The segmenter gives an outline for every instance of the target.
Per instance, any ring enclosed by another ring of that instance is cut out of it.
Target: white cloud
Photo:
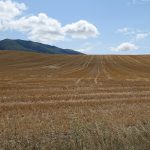
[[[3,26],[1,21],[0,23],[0,31],[3,30],[4,27]]]
[[[64,40],[66,36],[69,36],[73,38],[81,38],[86,39],[91,37],[95,37],[98,33],[98,31],[96,27],[92,24],[91,24],[86,21],[80,21],[76,23],[69,25],[71,24],[65,25],[67,26],[62,27],[60,22],[58,20],[48,17],[46,14],[42,13],[41,13],[36,16],[24,17],[23,17],[17,20],[13,20],[7,24],[7,29],[15,30],[28,33],[27,34],[29,39],[35,41],[46,43]]]
[[[143,2],[150,2],[150,0],[140,0]]]
[[[15,18],[17,16],[21,15],[23,11],[27,9],[26,5],[23,3],[12,2],[11,0],[1,0],[0,3],[0,20],[9,20]]]
[[[87,38],[96,37],[97,34],[98,36],[98,30],[95,25],[92,24],[85,20],[81,20],[77,22],[63,26],[61,24],[59,21],[48,16],[44,13],[39,13],[38,15],[34,15],[26,17],[20,16],[23,12],[23,11],[27,9],[27,6],[23,3],[14,2],[10,0],[0,0],[0,30],[8,30],[6,31],[12,30],[22,32],[26,34],[28,38],[29,39],[35,41],[49,44],[50,43],[63,40],[67,37],[87,39]]]
[[[146,31],[137,29],[126,28],[125,26],[125,28],[121,28],[117,30],[117,32],[130,37],[134,40],[142,40],[150,36],[150,31]]]
[[[131,4],[140,4],[150,2],[150,0],[131,0]]]
[[[63,26],[61,24],[59,21],[48,16],[44,13],[39,13],[38,15],[34,15],[26,17],[20,16],[22,17],[19,17],[27,7],[24,3],[20,3],[14,2],[10,0],[0,0],[0,30],[4,30],[11,31],[9,30],[19,31],[24,33],[27,35],[28,39],[35,41],[44,43],[48,44],[56,41],[60,41],[65,39],[67,37],[83,39],[92,38],[90,37],[95,37],[99,34],[98,30],[95,25],[92,24],[85,20],[80,20],[77,22]]]
[[[63,27],[62,27],[60,22],[55,19],[48,17],[46,14],[42,13],[41,13],[36,16],[24,17],[17,20],[13,21],[9,23],[9,28],[17,30],[24,32],[27,32],[28,34],[29,39],[31,40],[48,43],[50,41],[52,42],[55,41],[65,40],[63,39],[67,36],[71,36],[73,38],[81,38],[85,39],[87,38],[96,36],[98,34],[98,30],[97,29],[94,25],[89,23],[86,21],[80,21],[76,23],[72,24],[69,24]]]
[[[82,46],[81,44],[79,48],[74,48],[75,50],[85,53],[89,54],[93,54],[93,50],[98,51],[102,48],[102,42],[96,41],[94,43],[88,42],[82,44]]]
[[[63,40],[64,38],[64,34],[61,28],[61,23],[58,21],[54,19],[49,17],[46,14],[42,13],[41,13],[36,16],[25,17],[19,18],[21,19],[11,21],[8,26],[9,29],[15,30],[28,33],[27,34],[29,39],[35,41],[39,42],[46,43]]]
[[[138,48],[136,45],[128,42],[125,42],[121,44],[116,47],[111,47],[111,50],[114,51],[124,51],[137,50]]]
[[[136,35],[136,39],[139,40],[144,39],[150,36],[150,32],[146,32],[148,33],[137,33]]]
[[[85,44],[81,45],[81,47],[77,49],[78,51],[86,53],[85,52],[87,53],[94,49],[95,49],[96,44],[92,45],[94,44],[88,43],[83,43]]]
[[[129,30],[129,28],[125,27],[126,28],[121,28],[117,30],[117,32],[122,33],[127,33]]]
[[[90,23],[85,20],[80,20],[80,21],[70,24],[67,25],[63,27],[63,30],[65,34],[72,37],[73,38],[88,39],[86,38],[92,37],[96,37],[99,33],[97,29],[94,25]]]
[[[133,29],[125,27],[123,28],[121,28],[117,30],[117,33],[123,34],[124,35],[133,36],[137,31]]]

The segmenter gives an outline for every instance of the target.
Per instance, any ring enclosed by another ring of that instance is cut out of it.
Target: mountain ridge
[[[12,50],[32,52],[42,53],[53,54],[66,54],[70,55],[69,54],[75,55],[84,54],[77,51],[70,49],[65,49],[54,46],[49,45],[36,42],[31,41],[27,41],[19,39],[14,40],[10,39],[5,39],[0,41],[0,50]]]

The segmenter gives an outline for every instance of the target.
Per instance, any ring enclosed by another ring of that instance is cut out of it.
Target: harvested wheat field
[[[49,55],[23,52],[7,51],[1,51],[0,54],[0,150],[86,150],[150,150],[150,56],[103,56],[71,55]]]

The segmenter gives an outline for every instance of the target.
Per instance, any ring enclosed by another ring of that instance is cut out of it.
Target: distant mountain
[[[5,40],[0,41],[0,50],[12,50],[23,51],[34,52],[41,53],[56,54],[74,54],[72,55],[78,54],[82,54],[82,53],[69,49],[64,49],[53,46],[48,45],[35,42],[30,41],[18,40],[5,39]]]

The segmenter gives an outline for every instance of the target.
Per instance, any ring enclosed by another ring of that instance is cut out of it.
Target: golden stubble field
[[[75,150],[150,150],[150,56],[92,56],[80,55],[76,56],[68,55],[50,55],[30,53],[10,51],[1,51],[0,54],[0,150]]]

